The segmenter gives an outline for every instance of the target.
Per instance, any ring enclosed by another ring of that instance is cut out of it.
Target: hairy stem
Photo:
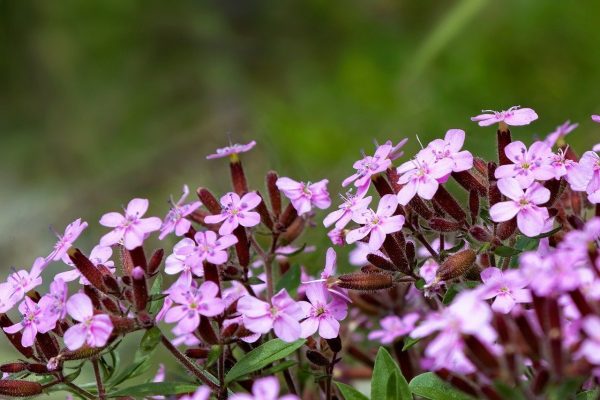
[[[80,388],[74,384],[68,381],[63,381],[63,383],[71,389],[73,390],[73,392],[87,399],[91,399],[92,400],[97,399],[95,398],[97,397],[90,393],[85,390]]]

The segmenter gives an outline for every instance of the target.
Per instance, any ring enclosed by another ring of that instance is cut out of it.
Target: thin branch
[[[98,399],[102,400],[106,399],[106,397],[104,388],[100,371],[98,363],[98,358],[93,358],[92,361],[96,382],[97,389],[98,393]]]

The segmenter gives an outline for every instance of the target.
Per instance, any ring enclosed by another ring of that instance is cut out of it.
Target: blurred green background
[[[374,140],[410,138],[408,153],[416,151],[415,133],[424,141],[443,135],[448,128],[467,129],[467,149],[491,157],[495,149],[493,128],[480,128],[468,120],[482,109],[505,109],[513,105],[532,106],[541,117],[532,125],[514,130],[515,136],[526,141],[546,134],[567,119],[582,123],[569,140],[579,153],[600,140],[600,127],[589,120],[590,113],[599,113],[600,55],[598,27],[599,1],[468,0],[374,1],[190,1],[60,1],[0,0],[0,275],[4,277],[9,266],[30,266],[35,256],[47,254],[55,240],[47,226],[60,230],[77,216],[92,222],[79,244],[88,250],[105,230],[95,223],[103,212],[117,209],[134,196],[151,199],[151,214],[163,217],[170,193],[178,197],[182,184],[209,186],[219,193],[228,188],[228,172],[225,160],[207,161],[205,155],[228,142],[228,134],[239,143],[256,139],[259,145],[243,159],[252,185],[262,188],[264,171],[271,168],[297,179],[313,180],[329,177],[333,197],[362,149],[371,153]]]

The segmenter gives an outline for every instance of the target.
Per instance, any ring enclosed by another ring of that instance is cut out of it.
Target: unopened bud
[[[339,335],[334,338],[330,339],[326,339],[327,342],[330,349],[335,353],[339,353],[342,349],[342,344],[340,336]]]
[[[40,383],[22,380],[5,380],[0,380],[0,394],[3,395],[15,397],[25,397],[34,396],[42,393],[42,387]]]
[[[477,240],[481,242],[491,242],[493,239],[493,237],[489,231],[485,228],[481,226],[477,225],[473,226],[469,229],[469,231],[470,235]]]
[[[198,331],[201,337],[206,343],[211,345],[218,344],[219,340],[208,318],[204,316],[201,316]]]
[[[398,183],[399,179],[399,175],[396,168],[392,167],[391,168],[387,168],[386,173],[389,182],[392,189],[394,193],[398,193],[401,189],[402,186]]]
[[[280,231],[285,231],[294,221],[298,216],[298,215],[297,211],[294,206],[290,203],[281,215],[278,222],[278,227]]]
[[[221,334],[222,337],[227,338],[233,336],[239,327],[239,324],[233,323],[222,329]]]
[[[248,240],[245,228],[241,225],[240,225],[234,229],[233,233],[237,239],[237,241],[235,244],[235,248],[239,263],[241,266],[246,267],[250,264],[250,257],[249,250],[250,244]]]
[[[511,220],[499,223],[497,227],[496,232],[497,237],[501,240],[505,240],[509,238],[516,232],[517,226],[516,218],[511,219]]]
[[[473,166],[478,173],[485,177],[486,176],[488,171],[487,162],[480,158],[474,156],[473,161]]]
[[[272,212],[276,219],[281,215],[282,207],[281,198],[281,194],[276,184],[278,177],[277,173],[274,171],[269,171],[266,176],[266,184],[269,196]]]
[[[19,362],[13,362],[15,363],[11,363],[0,365],[0,372],[7,373],[15,373],[23,371],[27,369],[27,365],[25,363]]]
[[[97,348],[86,347],[73,351],[65,350],[53,359],[57,359],[66,361],[92,358],[92,357],[101,353],[105,348]]]
[[[431,219],[433,216],[433,212],[421,198],[417,196],[415,196],[409,201],[408,205],[418,214],[422,217],[427,220]]]
[[[465,335],[464,340],[469,358],[478,366],[480,370],[494,372],[500,367],[496,356],[491,353],[487,346],[483,343],[474,335]]]
[[[149,276],[153,276],[157,273],[163,259],[164,255],[164,251],[162,248],[154,251],[148,263],[148,274]]]
[[[387,254],[391,261],[395,266],[395,270],[399,271],[405,274],[410,274],[410,269],[408,261],[404,253],[403,249],[397,241],[393,235],[387,235],[384,241],[383,246]]]
[[[21,343],[22,336],[21,332],[17,332],[13,334],[9,334],[2,329],[2,331],[13,346],[16,349],[24,356],[27,358],[32,358],[34,355],[32,347],[24,347]],[[5,328],[13,325],[12,320],[5,314],[0,314],[0,327]]]
[[[464,275],[472,266],[476,259],[476,254],[472,249],[468,249],[449,256],[442,264],[438,270],[436,276],[438,280],[445,281],[457,278]]]
[[[381,197],[388,194],[394,194],[394,193],[391,187],[388,182],[382,174],[376,174],[378,175],[372,177],[372,181],[378,193]]]
[[[329,361],[324,355],[317,351],[313,350],[307,350],[306,352],[306,356],[309,361],[315,365],[324,367],[329,365]]]
[[[110,275],[103,275],[103,282],[105,286],[111,294],[116,294],[114,295],[120,294],[120,287],[118,282],[114,276]]]
[[[505,153],[506,146],[512,142],[511,135],[510,131],[506,125],[501,123],[497,133],[498,155],[499,165],[507,165],[512,163]]]
[[[452,221],[442,218],[434,217],[428,221],[430,228],[435,231],[442,232],[454,232],[460,229],[462,225],[460,222]]]
[[[411,261],[415,259],[416,255],[416,251],[414,242],[410,241],[407,241],[406,243],[405,252],[407,259]]]
[[[466,220],[466,214],[459,204],[455,199],[441,184],[433,197],[433,201],[437,204],[449,215],[457,221],[461,221],[461,222]]]
[[[134,330],[136,325],[134,320],[126,317],[122,317],[111,315],[110,318],[113,325],[113,334],[116,335],[128,333]]]
[[[474,190],[482,195],[485,195],[487,191],[482,181],[483,179],[473,174],[469,171],[461,171],[459,172],[452,172],[452,176],[459,185],[468,191]]]
[[[261,199],[260,203],[257,205],[256,210],[259,213],[261,220],[262,223],[269,228],[269,230],[273,231],[274,226],[273,221],[273,219],[264,201],[264,200],[263,196],[257,190],[257,194]]]
[[[77,248],[71,247],[68,251],[68,255],[71,260],[75,266],[84,277],[96,288],[100,290],[105,290],[103,283],[103,277],[101,273],[91,261]]]
[[[474,225],[475,224],[479,215],[480,205],[479,193],[475,190],[471,190],[469,193],[469,209],[471,217],[471,221]],[[484,191],[482,195],[488,194],[484,187]]]
[[[46,365],[42,364],[38,364],[30,363],[32,364],[27,364],[27,370],[33,373],[38,374],[45,374],[49,373],[49,371]]]
[[[207,209],[213,214],[221,214],[221,207],[217,200],[211,192],[205,188],[201,187],[197,189],[197,194],[200,200]]]
[[[210,352],[210,348],[190,348],[185,351],[185,355],[190,358],[195,359],[206,359],[208,356]]]
[[[147,261],[146,256],[144,250],[142,246],[138,246],[140,247],[137,247],[132,250],[126,250],[130,253],[134,268],[139,267],[143,270],[141,271],[146,271],[148,267],[147,266]],[[132,274],[133,270],[129,272]]]
[[[352,274],[340,275],[338,285],[341,288],[364,291],[372,291],[386,289],[393,287],[393,280],[391,275],[377,274],[351,273]]]
[[[230,157],[230,169],[232,184],[235,193],[241,196],[247,192],[248,192],[248,188],[246,179],[242,164],[239,158],[236,154],[235,157]]]
[[[396,266],[390,261],[383,257],[376,254],[368,254],[367,256],[367,260],[376,267],[380,269],[393,272],[397,270]]]
[[[292,224],[287,227],[280,237],[281,243],[282,245],[286,245],[291,243],[299,237],[303,233],[306,224],[306,220],[301,217],[296,217]]]
[[[135,303],[137,311],[141,311],[146,309],[147,304],[149,298],[144,270],[140,267],[135,267],[132,272],[133,286],[134,295]]]

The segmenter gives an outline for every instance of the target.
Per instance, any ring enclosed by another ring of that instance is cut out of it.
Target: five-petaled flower
[[[552,160],[552,154],[550,148],[546,143],[539,141],[534,142],[528,150],[523,142],[519,141],[515,141],[507,145],[505,149],[505,153],[507,157],[514,164],[502,165],[495,170],[495,177],[499,179],[511,177],[516,179],[523,189],[527,188],[536,180],[543,181],[553,179],[555,175],[554,169],[551,164]]]
[[[520,106],[514,106],[505,111],[483,110],[481,115],[471,118],[471,121],[478,122],[479,126],[487,126],[502,122],[512,126],[518,126],[527,125],[538,118],[538,116],[534,110],[530,108],[520,108]]]
[[[417,193],[419,197],[430,201],[439,188],[439,182],[444,180],[452,171],[455,165],[454,159],[448,158],[443,158],[438,160],[433,152],[428,149],[423,149],[417,154],[415,158],[404,163],[397,168],[397,173],[401,175],[398,182],[402,187],[398,194],[398,200],[401,205],[406,205]]]
[[[393,149],[392,143],[386,143],[378,147],[374,155],[372,156],[365,156],[360,160],[356,161],[353,166],[356,172],[341,183],[344,188],[354,181],[354,184],[358,189],[359,194],[365,193],[368,189],[371,181],[371,177],[386,170],[391,164],[389,156]]]
[[[78,292],[69,298],[66,305],[67,312],[74,320],[79,322],[68,329],[64,335],[64,340],[65,344],[69,350],[76,350],[80,348],[85,344],[90,347],[96,348],[105,346],[113,330],[113,324],[109,316],[105,314],[95,314],[92,302],[88,296]]]
[[[213,282],[209,281],[205,281],[198,287],[193,287],[177,286],[170,291],[169,296],[177,305],[173,306],[165,315],[165,322],[170,323],[178,322],[173,332],[177,335],[187,334],[193,332],[199,325],[201,316],[213,317],[224,312],[225,305],[222,299],[218,297],[219,287]]]
[[[18,308],[22,316],[22,321],[11,326],[3,328],[6,333],[13,334],[22,330],[21,345],[25,347],[29,347],[33,345],[37,333],[46,333],[55,327],[56,320],[45,318],[42,308],[31,299],[28,297],[25,298]]]
[[[298,182],[286,177],[282,177],[277,180],[276,185],[288,198],[298,213],[298,215],[302,215],[311,211],[313,206],[322,209],[326,209],[332,204],[327,189],[328,180],[324,179],[315,183]]]
[[[205,260],[216,265],[225,263],[228,259],[227,248],[238,242],[237,238],[233,235],[226,235],[218,237],[216,233],[211,231],[196,232],[193,240],[185,238],[177,244],[174,254],[181,256],[185,256],[185,263],[190,265],[193,272],[198,275],[200,274],[193,270],[200,267]]]
[[[531,292],[525,287],[529,284],[519,270],[511,270],[504,272],[498,268],[494,267],[488,267],[480,273],[483,284],[481,288],[483,299],[488,299],[495,298],[491,308],[495,311],[503,314],[507,314],[512,310],[516,303],[526,303],[531,302]]]
[[[206,216],[204,221],[209,224],[216,224],[222,222],[221,226],[219,229],[219,234],[224,235],[230,234],[240,225],[244,227],[252,227],[260,224],[260,214],[252,210],[259,205],[262,200],[260,196],[254,192],[246,193],[241,197],[234,192],[230,192],[221,197],[220,201],[222,206],[222,212],[216,215]]]
[[[436,160],[449,159],[453,162],[452,171],[457,172],[469,170],[473,167],[473,156],[469,151],[465,150],[461,151],[465,138],[465,132],[460,129],[451,129],[446,132],[444,139],[436,139],[429,143],[427,147],[435,156]]]
[[[419,313],[412,312],[401,317],[394,315],[387,316],[381,320],[380,324],[382,329],[380,330],[374,330],[368,334],[368,340],[379,340],[382,344],[387,345],[392,343],[397,339],[410,333],[414,329],[415,325],[419,318]]]
[[[309,302],[303,301],[299,302],[302,308],[306,318],[301,323],[301,336],[305,338],[314,334],[318,330],[320,336],[325,339],[332,339],[338,336],[340,326],[339,321],[345,319],[347,314],[347,303],[339,297],[331,294],[328,289],[326,283],[322,282],[314,282],[306,285],[305,292]]]
[[[299,400],[298,396],[292,394],[288,394],[280,397],[279,395],[280,387],[278,379],[272,376],[261,378],[254,381],[251,394],[241,393],[237,393],[231,396],[231,400]]]
[[[148,200],[136,198],[131,200],[124,211],[124,215],[116,212],[111,212],[103,215],[100,220],[100,224],[107,227],[114,228],[112,231],[106,234],[101,238],[100,243],[103,246],[110,246],[122,242],[126,249],[132,250],[142,245],[147,236],[152,232],[159,230],[162,224],[159,217],[141,218],[147,211],[149,204]]]
[[[358,212],[359,213],[366,209],[372,200],[372,196],[363,197],[365,193],[355,195],[348,193],[344,198],[344,203],[339,206],[338,209],[330,213],[323,221],[324,226],[328,227],[335,223],[335,227],[339,230],[343,229],[352,219],[353,215]]]
[[[189,194],[189,189],[187,185],[183,185],[183,193],[180,199],[176,203],[171,199],[172,206],[163,221],[160,231],[159,239],[162,240],[169,234],[173,232],[178,236],[182,236],[188,232],[191,226],[191,222],[186,217],[191,214],[203,204],[199,201],[196,201],[185,204],[184,202]]]
[[[256,144],[254,140],[246,144],[231,144],[228,146],[222,148],[218,148],[215,153],[206,156],[207,159],[211,159],[222,158],[229,156],[235,156],[238,154],[250,151]]]

